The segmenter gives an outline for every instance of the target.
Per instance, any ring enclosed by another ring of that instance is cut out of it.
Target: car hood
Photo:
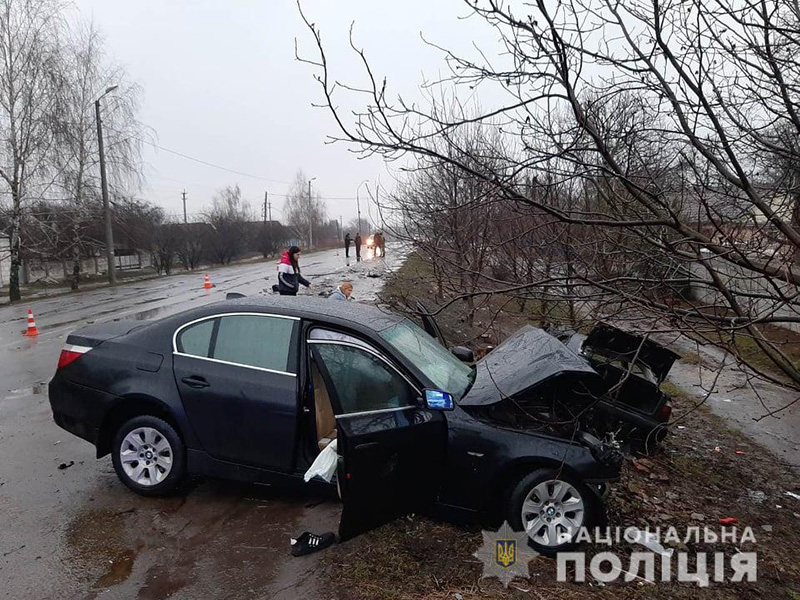
[[[496,403],[558,377],[568,377],[573,384],[576,379],[581,378],[591,385],[599,384],[600,376],[585,360],[578,356],[557,339],[543,330],[528,325],[517,331],[476,364],[475,381],[465,396],[460,399],[459,404],[463,406],[483,406]]]
[[[580,344],[578,351],[594,350],[600,354],[623,357],[629,360],[636,359],[651,368],[659,384],[665,379],[673,364],[680,356],[674,352],[664,347],[651,339],[627,332],[606,323],[597,324]],[[571,349],[574,344],[570,344]]]

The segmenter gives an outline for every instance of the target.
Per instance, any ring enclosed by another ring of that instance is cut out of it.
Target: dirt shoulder
[[[660,453],[648,459],[626,459],[622,479],[612,487],[608,500],[609,526],[676,529],[683,539],[669,545],[692,553],[724,551],[728,558],[737,551],[758,553],[758,582],[714,583],[704,589],[690,583],[650,583],[639,580],[601,584],[588,577],[585,583],[558,583],[556,577],[556,561],[539,557],[530,562],[530,580],[517,579],[506,590],[495,578],[481,579],[482,565],[472,555],[483,542],[478,525],[466,527],[437,522],[417,516],[399,520],[342,545],[323,558],[325,584],[342,600],[373,599],[455,598],[461,600],[476,598],[598,599],[679,598],[747,599],[758,598],[800,600],[800,566],[797,562],[797,543],[800,538],[800,499],[787,493],[800,494],[800,481],[787,465],[759,444],[704,407],[696,408],[695,398],[670,382],[666,391],[674,396],[675,413],[685,415],[672,429]],[[466,325],[456,304],[436,317],[451,345],[468,343],[479,350],[495,344],[531,317],[517,309],[490,324],[490,317],[501,303],[501,299],[479,311],[473,326]],[[388,281],[381,298],[398,309],[417,298],[431,307],[437,305],[432,282],[418,262],[411,259]],[[683,540],[687,527],[708,527],[720,532],[720,518],[738,518],[737,528],[751,527],[757,542],[704,544]],[[624,544],[616,546],[582,547],[589,555],[610,550],[625,560],[625,554],[643,549]],[[709,573],[713,576],[713,561],[709,561]]]

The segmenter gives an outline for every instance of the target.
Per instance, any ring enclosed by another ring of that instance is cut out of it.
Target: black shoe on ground
[[[304,532],[297,538],[291,540],[291,552],[293,556],[301,556],[313,553],[324,549],[332,545],[336,540],[336,535],[331,532],[324,533],[319,535],[308,532]]]

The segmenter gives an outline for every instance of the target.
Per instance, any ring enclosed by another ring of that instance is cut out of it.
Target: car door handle
[[[194,376],[184,377],[181,381],[187,385],[194,388],[204,388],[210,385],[203,376],[192,375]]]

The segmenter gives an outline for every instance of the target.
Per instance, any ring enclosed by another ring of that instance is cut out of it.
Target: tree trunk
[[[10,256],[11,262],[9,280],[9,301],[13,302],[21,300],[19,276],[21,261],[20,227],[21,225],[21,200],[19,194],[19,188],[17,183],[13,182],[11,186],[12,200],[12,214],[10,232]]]
[[[80,255],[80,251],[77,242],[73,248],[73,270],[71,284],[71,289],[76,292],[79,288],[80,276],[81,264]]]

